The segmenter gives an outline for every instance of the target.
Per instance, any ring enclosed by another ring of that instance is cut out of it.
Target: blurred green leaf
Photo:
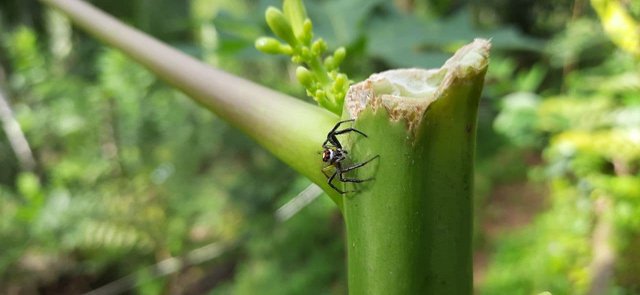
[[[40,182],[37,176],[31,173],[22,173],[18,178],[16,185],[19,193],[24,197],[26,201],[35,202],[41,201],[42,195]]]
[[[381,0],[365,0],[343,1],[331,0],[329,1],[305,1],[308,8],[308,12],[314,24],[314,30],[318,36],[326,40],[328,44],[334,44],[347,45],[352,43],[361,36],[362,28],[365,24],[369,22],[372,11],[376,6],[380,5],[385,2]]]
[[[540,143],[537,128],[539,118],[537,110],[540,104],[540,97],[532,93],[526,92],[519,92],[510,94],[502,99],[501,111],[494,121],[494,128],[500,133],[506,136],[517,145],[525,147],[530,146],[535,146]]]
[[[541,51],[542,41],[523,36],[511,28],[500,28],[493,30],[478,30],[471,22],[471,15],[468,9],[462,9],[455,14],[442,20],[432,21],[423,20],[415,16],[409,16],[396,13],[385,17],[374,19],[366,32],[368,40],[369,51],[375,56],[382,58],[395,66],[433,68],[443,63],[452,49],[469,42],[475,38],[483,37],[492,40],[492,50],[518,50]]]

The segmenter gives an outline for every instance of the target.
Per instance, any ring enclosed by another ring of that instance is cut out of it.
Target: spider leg
[[[342,174],[341,172],[339,177],[340,181],[345,182],[359,183],[369,181],[375,179],[373,178],[362,179],[354,178],[348,178],[344,177],[344,171]]]
[[[323,144],[322,147],[324,148],[328,148],[330,147],[326,144],[328,143],[337,148],[342,149],[342,147],[336,136],[335,136],[333,132],[330,132],[327,136],[327,138]]]
[[[366,134],[357,129],[351,127],[342,130],[336,131],[332,134],[337,135],[343,134],[349,132],[355,132],[360,134],[364,136],[365,137],[369,137]]]
[[[327,148],[327,143],[331,143],[332,145],[341,149],[342,147],[336,136],[336,131],[341,125],[342,124],[348,122],[352,122],[356,120],[354,119],[350,119],[348,120],[344,120],[339,122],[328,132],[327,137],[327,138],[323,144],[323,148]],[[337,133],[340,134],[342,133]]]
[[[351,166],[346,167],[342,169],[339,170],[342,172],[347,172],[361,167],[367,164],[377,158],[379,158],[379,155],[376,155],[368,160],[360,163],[357,163]]]
[[[348,193],[346,192],[348,191],[343,191],[336,187],[332,182],[335,177],[335,176],[339,174],[339,170],[337,168],[336,171],[329,177],[327,182],[329,185],[330,186],[339,193],[342,194]]]
[[[364,162],[355,164],[346,168],[338,170],[339,172],[339,180],[343,182],[360,183],[368,181],[374,180],[374,177],[364,179],[352,178],[348,178],[344,176],[345,173],[363,166],[370,162],[379,157],[379,155],[377,155]],[[352,191],[355,192],[357,191]]]
[[[340,125],[347,122],[352,122],[356,120],[354,119],[349,119],[347,120],[339,121],[329,133],[333,133],[338,129]]]

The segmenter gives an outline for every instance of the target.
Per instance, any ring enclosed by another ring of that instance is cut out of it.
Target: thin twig
[[[32,151],[24,134],[12,111],[11,107],[2,90],[0,88],[0,119],[4,131],[23,171],[33,171],[36,164]]]
[[[292,217],[312,202],[322,194],[322,189],[318,186],[312,183],[295,197],[278,209],[275,213],[276,219],[280,222],[284,222]]]
[[[193,250],[181,257],[174,257],[163,260],[155,264],[121,278],[89,292],[84,295],[103,295],[120,294],[137,286],[150,279],[165,276],[179,271],[190,265],[196,265],[216,258],[237,246],[238,242],[230,243],[216,242]],[[138,274],[142,272],[150,272],[152,277],[145,280],[140,280]]]

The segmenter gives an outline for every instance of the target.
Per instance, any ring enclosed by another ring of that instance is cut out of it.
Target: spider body
[[[327,177],[329,185],[335,190],[341,194],[345,194],[352,191],[344,191],[340,189],[333,184],[333,180],[338,176],[338,179],[342,182],[360,183],[374,179],[372,178],[365,179],[349,178],[345,177],[345,173],[354,170],[367,164],[379,156],[379,154],[364,162],[357,163],[347,166],[343,166],[343,161],[347,159],[348,151],[343,148],[336,135],[344,134],[350,132],[355,132],[367,138],[366,134],[356,129],[351,127],[340,130],[337,129],[344,123],[355,121],[352,119],[338,122],[331,131],[327,134],[327,138],[321,147],[323,147],[322,160],[329,165],[322,169],[323,174]],[[327,174],[326,170],[332,167],[336,170],[333,173]]]

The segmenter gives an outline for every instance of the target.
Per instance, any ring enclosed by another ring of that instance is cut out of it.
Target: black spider
[[[345,194],[352,191],[343,191],[339,189],[332,183],[337,174],[340,181],[345,182],[359,183],[371,180],[374,178],[363,179],[351,178],[345,178],[345,173],[363,166],[375,159],[379,157],[379,154],[364,162],[356,163],[346,167],[342,167],[342,161],[346,159],[348,153],[342,146],[336,135],[344,134],[350,132],[356,132],[367,138],[367,135],[356,129],[351,127],[340,130],[337,130],[341,124],[348,122],[352,122],[355,120],[351,119],[338,122],[331,131],[327,134],[327,138],[322,146],[324,149],[322,155],[322,161],[329,164],[321,170],[328,179],[328,184],[335,190],[341,194]],[[331,174],[326,174],[326,168],[334,167],[335,171]]]

